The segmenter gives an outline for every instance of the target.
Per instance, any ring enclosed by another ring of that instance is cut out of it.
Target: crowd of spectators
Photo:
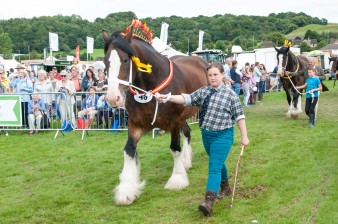
[[[0,94],[13,93],[19,93],[21,101],[22,126],[29,129],[29,136],[40,131],[41,129],[50,127],[53,122],[59,122],[62,126],[70,122],[73,128],[77,128],[78,119],[86,119],[86,128],[92,128],[94,121],[97,128],[110,129],[113,127],[125,128],[126,122],[114,126],[115,116],[123,116],[120,110],[115,110],[107,103],[106,94],[108,86],[107,78],[102,69],[98,69],[96,74],[93,66],[82,65],[80,68],[78,60],[74,59],[73,64],[68,70],[58,71],[58,67],[54,67],[48,72],[42,69],[34,71],[29,64],[24,65],[18,64],[16,68],[11,68],[6,76],[5,70],[0,68]],[[122,110],[125,112],[123,105],[121,105]],[[123,118],[124,122],[127,119]]]

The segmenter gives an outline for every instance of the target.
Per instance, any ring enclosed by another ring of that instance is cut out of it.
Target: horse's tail
[[[321,81],[322,89],[323,92],[329,91],[328,87]]]

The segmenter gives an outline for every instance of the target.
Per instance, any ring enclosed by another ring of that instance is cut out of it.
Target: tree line
[[[300,27],[312,24],[317,24],[326,25],[328,21],[323,18],[312,17],[304,13],[285,12],[287,13],[272,13],[267,16],[250,16],[242,15],[236,16],[231,14],[217,15],[211,17],[205,16],[192,17],[190,18],[176,16],[152,18],[148,17],[139,20],[146,22],[149,28],[153,30],[153,36],[160,36],[161,25],[163,21],[169,24],[168,37],[168,41],[174,49],[184,52],[195,50],[198,46],[198,34],[199,30],[205,31],[203,45],[203,49],[221,49],[226,53],[230,53],[232,45],[239,45],[245,50],[251,50],[258,47],[264,41],[271,41],[280,45],[284,42],[285,35]],[[96,18],[94,22],[90,22],[77,15],[67,16],[62,15],[35,17],[31,19],[20,18],[16,18],[0,21],[0,53],[10,58],[13,53],[30,54],[31,59],[41,57],[43,50],[49,48],[49,32],[57,33],[59,38],[59,46],[60,52],[57,57],[64,57],[72,51],[79,45],[82,49],[86,49],[86,36],[94,37],[94,48],[103,48],[103,44],[101,33],[103,29],[111,32],[114,30],[123,30],[130,25],[132,19],[138,19],[133,11],[126,12],[112,13],[103,18]],[[320,46],[327,44],[328,35],[333,36],[338,34],[318,33],[314,31],[309,31],[306,36],[310,37],[315,36],[318,40]],[[86,55],[81,55],[81,60],[86,58]]]

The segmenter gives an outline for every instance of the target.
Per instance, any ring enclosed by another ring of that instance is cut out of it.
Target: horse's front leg
[[[292,109],[291,113],[291,117],[296,118],[298,118],[298,115],[302,112],[301,105],[301,94],[298,93],[297,90],[294,90],[293,95]]]
[[[129,124],[128,139],[124,151],[124,164],[123,169],[119,177],[121,183],[114,189],[115,195],[115,203],[119,205],[129,205],[133,203],[140,195],[145,184],[145,182],[140,180],[140,165],[137,154],[136,150],[137,144],[141,136],[141,130],[137,129],[136,130],[131,128],[131,124]]]
[[[171,151],[174,161],[174,165],[173,172],[171,176],[165,186],[166,189],[170,189],[175,190],[187,187],[189,184],[189,182],[186,170],[184,166],[180,143],[180,123],[176,123],[172,125],[171,132],[171,143],[170,147]]]

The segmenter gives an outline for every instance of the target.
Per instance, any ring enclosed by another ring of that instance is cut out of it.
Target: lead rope
[[[287,76],[293,87],[299,94],[303,95],[307,93],[309,93],[311,95],[312,99],[311,103],[315,102],[314,101],[314,97],[315,97],[313,92],[307,91],[309,92],[302,93],[296,88],[291,79],[290,76]]]

